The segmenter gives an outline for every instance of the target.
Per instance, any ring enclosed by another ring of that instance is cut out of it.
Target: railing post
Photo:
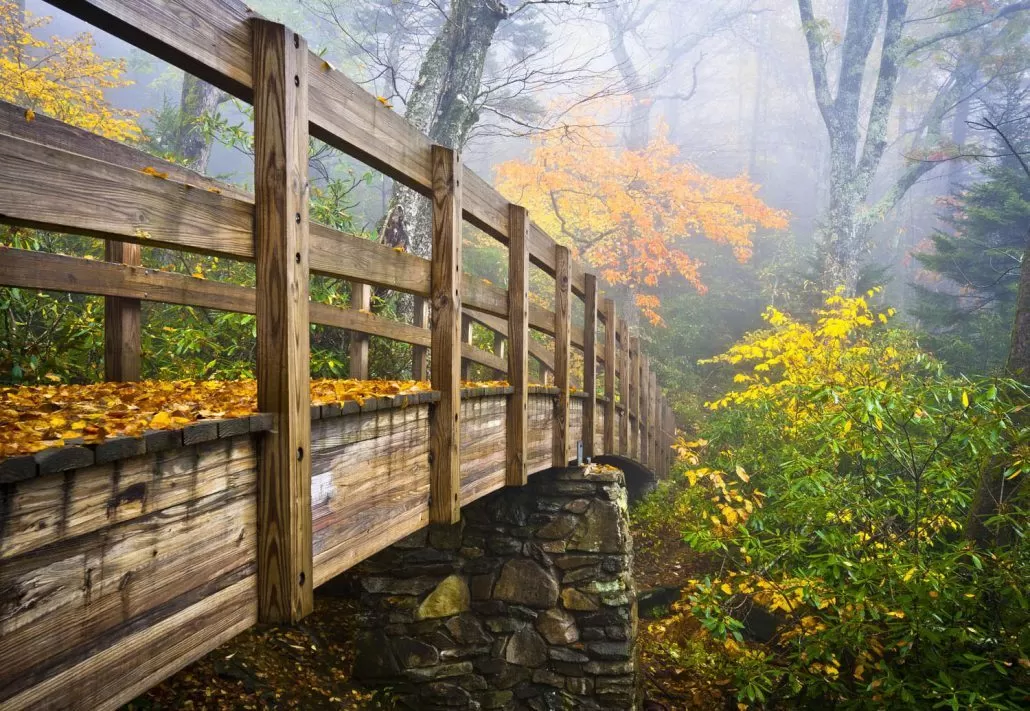
[[[116,297],[104,297],[104,339],[105,343],[104,356],[105,380],[113,382],[129,382],[141,380],[141,305],[139,299]],[[105,261],[120,263],[138,267],[141,263],[141,249],[139,245],[111,240],[107,240],[105,246]]]
[[[349,378],[364,380],[369,378],[369,348],[370,340],[367,334],[355,331],[349,331]],[[350,282],[351,291],[349,307],[353,310],[369,312],[371,307],[371,289],[370,285],[358,282]]]
[[[424,346],[415,345],[412,349],[412,376],[414,380],[421,381],[428,380],[428,349]],[[429,327],[429,305],[427,300],[420,296],[413,296],[413,325],[424,328]]]
[[[552,442],[552,467],[566,467],[569,461],[570,359],[571,336],[571,255],[568,246],[555,245],[555,335],[554,339],[555,355],[554,381],[558,391],[555,407]]]
[[[440,392],[440,400],[433,406],[430,421],[430,523],[454,524],[460,519],[460,466],[461,348],[462,203],[460,179],[462,168],[458,154],[453,150],[437,145],[432,145],[432,201],[433,223],[431,273],[432,333],[431,381],[433,389]]]
[[[620,399],[622,406],[622,419],[619,430],[619,454],[626,456],[630,450],[629,440],[630,424],[630,384],[631,380],[630,353],[630,343],[625,319],[619,318],[617,332],[620,338],[621,347],[619,353],[619,368],[621,375],[619,381]]]
[[[630,337],[629,342],[630,371],[629,386],[629,400],[627,410],[629,425],[629,456],[635,460],[639,460],[639,412],[640,390],[640,372],[639,341],[637,337]]]
[[[524,486],[528,479],[528,401],[529,369],[528,278],[529,258],[528,241],[529,219],[527,209],[510,203],[509,210],[508,332],[507,345],[508,380],[513,389],[507,408],[507,457],[506,484],[510,486]]]
[[[649,403],[648,421],[650,433],[649,442],[648,460],[655,469],[660,469],[659,446],[661,432],[658,406],[659,398],[656,373],[652,371],[650,375],[649,392],[650,396]]]
[[[595,456],[594,448],[596,429],[596,378],[597,364],[596,341],[597,319],[597,276],[588,272],[584,277],[584,359],[583,388],[586,395],[583,406],[583,454],[585,459],[590,459]]]
[[[604,454],[615,454],[615,428],[616,410],[615,406],[616,362],[616,338],[615,333],[617,323],[615,301],[608,297],[604,300],[605,322],[605,394],[607,401],[605,406],[604,445]]]
[[[637,424],[641,434],[640,463],[649,466],[653,464],[650,459],[651,449],[651,439],[649,430],[651,423],[650,419],[651,387],[651,361],[642,351],[641,356],[641,400],[640,413],[637,419]]]
[[[299,36],[279,24],[255,18],[252,23],[254,92],[255,214],[254,220],[256,271],[257,377],[258,410],[276,415],[278,423],[262,442],[258,478],[258,603],[260,619],[266,622],[295,622],[313,610],[312,549],[310,475],[309,307],[307,45]]]

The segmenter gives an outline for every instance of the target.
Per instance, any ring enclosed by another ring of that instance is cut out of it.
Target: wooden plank
[[[507,412],[507,459],[506,484],[510,486],[524,486],[528,479],[528,401],[530,340],[529,335],[529,315],[528,284],[529,255],[527,238],[529,222],[528,212],[525,208],[512,204],[509,208],[508,284],[509,310],[507,317],[508,356],[507,360],[508,382],[514,389],[509,398]]]
[[[414,346],[412,350],[412,378],[418,381],[428,380],[428,349],[423,346]],[[413,325],[420,328],[429,328],[429,302],[423,297],[416,295],[413,299]]]
[[[589,272],[585,276],[583,370],[583,389],[586,395],[583,405],[583,456],[588,459],[595,457],[594,446],[596,428],[596,404],[597,390],[596,381],[597,359],[596,339],[597,321],[597,276]]]
[[[257,19],[253,21],[255,189],[254,234],[257,282],[257,382],[259,411],[277,415],[277,428],[265,435],[259,465],[258,494],[259,518],[258,578],[260,618],[267,622],[296,622],[313,610],[311,522],[309,300],[307,61],[306,42],[280,24]]]
[[[461,430],[461,505],[465,506],[485,495],[504,487],[506,483],[507,461],[506,434],[508,394],[500,394],[485,397],[467,398],[462,401]]]
[[[570,377],[571,299],[570,270],[571,254],[569,248],[562,245],[555,245],[556,274],[555,279],[555,386],[559,390],[555,403],[552,445],[552,465],[556,467],[566,467],[570,459]]]
[[[369,337],[361,332],[353,331],[349,335],[349,377],[353,379],[369,379]],[[349,308],[354,311],[370,313],[371,303],[371,288],[368,284],[359,282],[350,282],[350,299]]]
[[[430,522],[452,524],[460,519],[460,387],[462,278],[462,222],[461,163],[457,152],[444,147],[433,145],[433,172],[432,299],[432,343],[431,380],[433,389],[440,392],[440,400],[432,409],[430,424],[430,460],[432,468],[430,486]]]
[[[104,337],[105,341],[104,358],[105,380],[110,381],[127,382],[138,381],[141,377],[141,300],[121,297],[105,297],[104,308]],[[105,258],[108,262],[121,263],[132,266],[139,266],[141,262],[141,251],[138,245],[108,240],[105,246]]]
[[[657,383],[657,374],[651,370],[648,389],[649,395],[648,409],[649,441],[648,460],[652,467],[660,471],[660,465],[659,446],[661,429],[658,408],[660,399]]]
[[[507,318],[501,318],[480,312],[471,310],[470,315],[473,319],[484,326],[493,330],[498,334],[507,334],[509,326]],[[528,339],[529,355],[537,360],[547,368],[553,370],[554,364],[553,353],[542,344],[530,338]]]
[[[633,336],[629,338],[629,398],[627,404],[627,418],[629,425],[629,447],[628,456],[637,461],[639,457],[639,414],[640,392],[640,373],[639,342],[637,337]]]
[[[616,387],[616,331],[617,321],[616,306],[614,300],[607,297],[604,301],[605,327],[605,395],[606,399],[604,420],[603,453],[613,455],[616,451],[615,425]]]

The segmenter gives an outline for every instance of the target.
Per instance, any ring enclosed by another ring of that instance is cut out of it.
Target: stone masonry
[[[525,488],[500,490],[462,509],[463,521],[455,526],[424,529],[364,562],[356,571],[368,617],[356,658],[355,675],[370,684],[391,687],[404,707],[420,709],[616,709],[623,711],[639,707],[634,641],[637,627],[636,597],[631,578],[632,548],[626,509],[626,490],[622,472],[609,466],[591,465],[579,468],[549,470],[533,476]]]

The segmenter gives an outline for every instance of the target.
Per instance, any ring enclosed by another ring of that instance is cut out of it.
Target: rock
[[[506,707],[512,700],[514,695],[510,690],[500,690],[481,695],[480,700],[483,709],[498,709]]]
[[[620,660],[629,659],[631,650],[630,645],[626,642],[596,642],[588,644],[588,650],[590,654],[596,658],[604,660]]]
[[[586,695],[591,693],[592,689],[592,680],[587,678],[566,678],[566,689],[571,693],[579,695]]]
[[[453,525],[434,525],[429,527],[428,545],[439,550],[458,550],[461,546],[464,527],[464,523],[460,522]]]
[[[616,503],[594,500],[580,520],[579,524],[568,541],[568,550],[613,553],[622,552],[624,544],[621,516],[622,512]]]
[[[536,535],[538,538],[551,540],[556,539],[563,539],[569,535],[576,527],[578,523],[578,518],[570,514],[563,514],[556,517],[551,521],[537,530]]]
[[[557,647],[549,649],[549,656],[551,660],[575,664],[581,664],[589,661],[589,657],[579,652],[566,648]]]
[[[511,635],[504,649],[504,659],[509,663],[527,667],[539,667],[547,661],[547,646],[543,639],[532,627],[527,626]]]
[[[400,665],[405,668],[431,666],[439,661],[439,651],[434,647],[411,637],[397,637],[390,642],[395,657]]]
[[[492,573],[473,575],[470,582],[470,591],[473,600],[486,600],[491,598],[495,577]]]
[[[591,661],[584,666],[585,670],[588,674],[601,675],[615,675],[632,674],[634,671],[634,665],[632,661],[612,662]]]
[[[416,619],[431,619],[451,616],[468,610],[470,605],[470,591],[464,579],[457,575],[450,575],[441,582],[420,605],[416,612]]]
[[[435,579],[420,577],[401,579],[393,577],[378,577],[366,577],[361,580],[361,586],[367,592],[373,594],[404,595],[420,595],[433,588],[435,584]]]
[[[356,678],[367,679],[372,679],[392,676],[399,672],[400,668],[393,656],[386,635],[381,632],[361,635],[356,645],[353,673]]]
[[[541,614],[536,621],[536,628],[545,639],[552,645],[567,645],[578,641],[579,636],[574,617],[560,608],[553,608]]]
[[[544,669],[536,669],[533,673],[532,680],[534,683],[546,685],[560,688],[564,688],[564,677],[551,671]]]
[[[430,680],[458,676],[471,673],[473,670],[473,666],[471,662],[457,662],[449,664],[439,664],[433,667],[408,669],[405,674],[410,678],[422,680]]]
[[[570,502],[564,506],[564,510],[576,514],[582,514],[587,510],[590,504],[590,501],[586,499],[577,499]]]
[[[445,624],[446,628],[457,643],[464,645],[484,644],[492,641],[492,637],[485,631],[482,625],[476,617],[469,613],[463,613],[448,620]]]
[[[549,608],[555,605],[558,597],[559,585],[555,577],[534,561],[523,558],[509,560],[503,567],[492,595],[496,599],[538,608]]]
[[[561,594],[562,603],[565,608],[569,610],[584,611],[591,611],[598,610],[599,606],[596,600],[574,588],[565,588]]]

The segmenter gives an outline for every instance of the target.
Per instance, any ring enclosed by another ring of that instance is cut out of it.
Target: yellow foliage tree
[[[112,108],[104,96],[105,90],[130,85],[131,81],[124,78],[125,60],[106,60],[95,55],[93,37],[86,32],[68,40],[55,36],[46,41],[35,36],[49,23],[51,18],[24,13],[13,0],[0,0],[0,99],[26,108],[26,118],[30,121],[39,112],[114,140],[131,141],[140,138],[141,132],[135,113]]]
[[[653,323],[661,322],[655,288],[663,277],[678,275],[703,292],[699,261],[687,252],[689,241],[701,237],[731,246],[739,260],[750,258],[753,235],[758,228],[782,229],[787,226],[786,213],[770,208],[756,196],[758,186],[743,175],[728,180],[715,177],[680,159],[677,147],[669,142],[663,130],[643,151],[621,149],[613,132],[602,127],[549,131],[537,136],[530,160],[511,160],[498,167],[498,187],[507,198],[526,206],[540,226],[574,248],[611,285],[625,287],[634,293],[637,305]]]

